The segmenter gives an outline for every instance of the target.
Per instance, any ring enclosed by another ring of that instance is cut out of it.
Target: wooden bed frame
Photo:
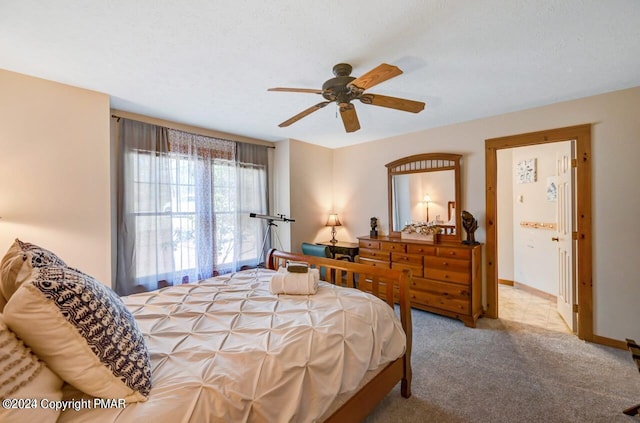
[[[395,303],[399,304],[400,319],[406,335],[406,349],[404,355],[389,364],[370,381],[359,390],[331,415],[326,419],[324,423],[361,422],[393,388],[400,380],[401,384],[401,395],[406,398],[411,397],[411,366],[410,362],[412,341],[412,327],[409,289],[411,280],[411,273],[407,270],[402,271],[390,269],[384,269],[346,261],[313,256],[309,256],[284,252],[273,249],[268,252],[266,263],[267,268],[275,270],[285,265],[287,261],[304,261],[315,267],[325,269],[327,282],[370,292],[384,300],[393,308]]]

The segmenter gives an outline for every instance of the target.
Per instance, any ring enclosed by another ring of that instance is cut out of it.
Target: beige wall
[[[498,261],[500,265],[498,269],[498,278],[508,281],[514,282],[514,224],[513,213],[514,205],[513,186],[514,182],[513,155],[513,149],[497,150],[497,159],[498,181],[497,189],[498,195],[497,208],[498,206],[497,215],[499,216],[497,228]]]
[[[107,285],[111,285],[111,259],[109,99],[107,95],[6,71],[0,70],[0,195],[0,249],[4,252],[16,238],[38,244],[55,252],[69,264],[79,268]]]
[[[329,227],[324,226],[327,220],[328,215],[334,211],[332,190],[333,186],[333,150],[315,145],[295,140],[288,140],[288,146],[291,159],[289,163],[290,203],[290,217],[297,221],[290,224],[283,224],[282,226],[290,225],[291,236],[290,240],[291,250],[295,252],[301,252],[301,242],[328,241],[331,237]],[[343,239],[342,227],[338,227],[336,238]],[[340,210],[335,210],[339,215],[341,222],[344,217],[340,214]],[[285,213],[276,209],[275,213]],[[276,146],[277,151],[280,147],[280,142]]]
[[[340,238],[353,240],[369,233],[369,217],[379,217],[380,227],[386,234],[388,229],[386,163],[408,155],[431,152],[448,152],[462,154],[462,210],[469,210],[479,221],[480,227],[476,234],[478,241],[485,241],[485,170],[484,139],[588,123],[592,123],[593,179],[594,283],[594,334],[620,340],[626,337],[640,338],[640,309],[637,305],[640,294],[640,285],[637,280],[640,269],[640,262],[637,258],[637,241],[640,237],[640,226],[634,224],[640,214],[640,199],[636,182],[640,179],[640,167],[636,163],[640,153],[640,119],[636,118],[640,106],[640,87],[552,105],[428,130],[334,150],[333,155],[333,194],[334,208],[344,219]],[[299,231],[317,230],[318,221],[304,220],[300,219],[292,229],[293,236]],[[308,195],[303,200],[311,203],[320,201]],[[428,106],[420,117],[428,120],[429,110]],[[291,174],[292,184],[297,182],[297,175]],[[292,161],[300,160],[299,156],[292,154]]]

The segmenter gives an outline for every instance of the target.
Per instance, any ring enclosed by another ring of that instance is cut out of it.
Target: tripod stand
[[[295,220],[286,218],[282,214],[277,216],[263,215],[258,214],[254,213],[250,213],[250,217],[255,218],[259,218],[267,220],[268,223],[265,232],[258,260],[257,268],[263,267],[264,268],[266,267],[265,258],[265,249],[267,240],[271,232],[271,227],[278,227],[273,221],[291,222],[295,222]],[[282,249],[282,244],[279,238],[277,231],[274,231],[277,242],[275,245],[279,245]]]
[[[262,243],[260,254],[257,267],[259,268],[261,267],[266,268],[266,263],[264,262],[265,254],[265,249],[267,240],[271,232],[271,228],[277,226],[272,219],[269,219]],[[277,242],[275,245],[279,245],[282,247],[277,231],[274,231]],[[274,243],[271,243],[272,247],[273,247]]]

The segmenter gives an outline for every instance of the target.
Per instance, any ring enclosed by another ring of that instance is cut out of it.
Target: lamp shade
[[[330,214],[328,218],[325,226],[330,226],[334,227],[337,226],[341,226],[341,223],[339,219],[337,214]]]

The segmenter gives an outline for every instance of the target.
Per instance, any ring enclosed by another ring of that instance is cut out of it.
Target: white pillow
[[[61,411],[41,407],[40,400],[59,401],[62,397],[62,387],[63,381],[56,375],[25,346],[7,326],[0,314],[0,400],[4,401],[0,407],[0,421],[4,423],[41,422],[55,422]],[[24,407],[24,402],[18,402],[19,399],[27,400],[28,407]]]
[[[145,401],[151,388],[151,369],[149,356],[143,336],[130,312],[112,290],[79,270],[60,266],[45,266],[34,271],[32,279],[25,282],[11,297],[5,306],[4,317],[7,326],[28,344],[33,351],[55,372],[64,380],[80,390],[95,397],[123,399],[127,402]]]
[[[6,303],[17,289],[27,280],[31,280],[34,269],[45,266],[52,265],[66,266],[65,262],[56,255],[50,251],[33,244],[21,241],[16,239],[0,262],[0,313],[3,310]]]

